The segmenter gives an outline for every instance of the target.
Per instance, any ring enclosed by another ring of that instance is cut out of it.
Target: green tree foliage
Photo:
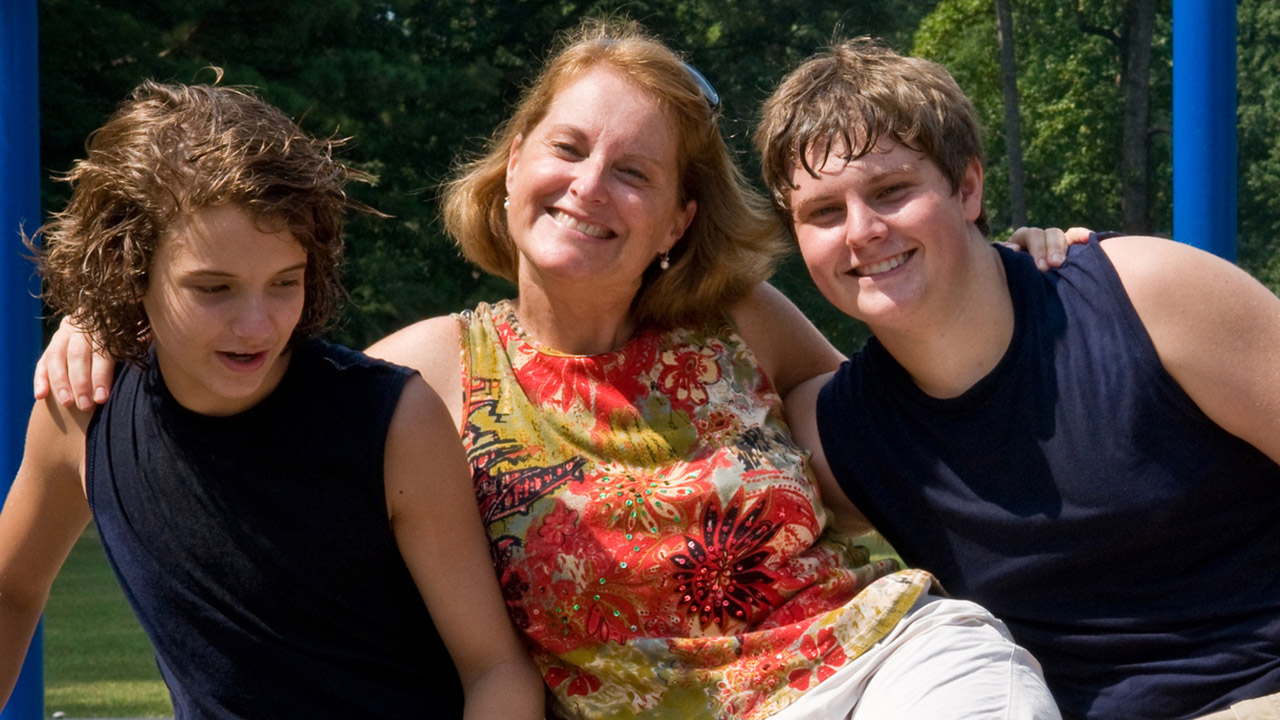
[[[1123,54],[1115,44],[1083,28],[1118,28],[1124,18],[1123,0],[1023,0],[1013,3],[1027,190],[1028,220],[1032,225],[1085,225],[1100,228],[1119,228],[1122,220],[1120,166],[1124,100],[1120,80]],[[977,106],[986,130],[987,173],[986,192],[987,204],[996,233],[1009,231],[1006,151],[1002,129],[1003,104],[1000,93],[995,14],[990,0],[942,0],[921,25],[915,39],[914,52],[946,64]],[[1168,136],[1171,90],[1170,6],[1167,0],[1158,6],[1156,31],[1152,49],[1150,153],[1153,175],[1151,206],[1152,225],[1159,233],[1171,231],[1171,147]]]
[[[1274,50],[1280,46],[1280,7],[1268,0],[1242,0],[1237,4],[1238,36],[1238,74],[1239,232],[1239,262],[1276,292],[1280,294],[1280,207],[1275,200],[1280,194],[1280,58]]]
[[[723,98],[725,129],[749,176],[759,175],[748,140],[760,102],[788,68],[839,34],[874,34],[905,40],[932,4],[931,0],[902,0],[853,4],[824,0],[646,0],[598,2],[494,0],[40,0],[41,99],[44,165],[53,172],[64,171],[83,151],[83,139],[139,80],[212,81],[211,64],[225,70],[225,83],[253,86],[316,133],[354,138],[343,157],[380,177],[378,187],[353,189],[358,198],[393,216],[389,219],[358,218],[349,227],[347,284],[353,297],[336,338],[359,347],[421,317],[446,313],[509,294],[512,289],[466,265],[439,227],[437,189],[460,155],[475,152],[501,121],[545,55],[553,37],[587,15],[622,14],[640,21],[687,55],[711,80]],[[820,299],[798,262],[790,261],[777,281],[844,346],[853,342],[856,331]],[[45,208],[60,208],[68,195],[65,185],[45,183]]]

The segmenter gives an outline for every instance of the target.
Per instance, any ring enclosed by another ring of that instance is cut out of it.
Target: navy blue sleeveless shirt
[[[297,345],[282,383],[260,404],[232,417],[209,417],[186,410],[168,393],[154,359],[145,369],[130,365],[119,370],[109,403],[99,410],[88,427],[86,483],[90,503],[108,558],[152,643],[178,718],[421,718],[462,716],[462,694],[458,677],[399,552],[388,520],[383,469],[386,434],[402,389],[412,372],[315,339]]]
[[[1007,623],[1016,640],[1038,657],[1066,718],[1153,720],[1188,719],[1243,699],[1280,691],[1280,466],[1207,418],[1166,372],[1117,275],[1096,239],[1072,249],[1064,267],[1042,275],[1027,256],[999,248],[1015,309],[1015,328],[1010,348],[994,370],[960,397],[943,400],[927,396],[874,338],[839,371],[818,397],[818,422],[823,450],[841,487],[909,563],[932,571],[951,594],[982,603]]]

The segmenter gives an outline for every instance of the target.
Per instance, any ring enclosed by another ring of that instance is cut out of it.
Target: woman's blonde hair
[[[672,247],[669,270],[661,271],[656,262],[646,271],[632,308],[637,323],[669,326],[718,316],[769,275],[788,245],[767,200],[751,187],[729,154],[718,128],[718,109],[685,61],[632,20],[590,19],[560,38],[557,48],[531,86],[525,90],[512,116],[497,129],[481,155],[460,165],[444,189],[443,212],[445,226],[467,259],[492,274],[517,283],[518,253],[508,231],[504,206],[506,172],[511,148],[517,136],[527,137],[545,116],[554,97],[563,88],[599,64],[606,64],[654,97],[672,119],[676,131],[681,204],[696,200],[697,212],[682,240]]]

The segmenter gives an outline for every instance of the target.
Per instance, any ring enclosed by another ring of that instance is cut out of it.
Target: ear
[[[684,209],[678,212],[674,220],[668,240],[664,252],[669,252],[684,235],[696,214],[697,204],[696,200],[689,200],[685,205]]]
[[[984,174],[982,165],[979,158],[971,158],[961,178],[957,192],[961,203],[965,219],[969,222],[976,222],[982,211],[983,183]]]
[[[514,138],[510,149],[505,179],[505,185],[509,195],[511,190],[511,181],[514,171],[518,164],[520,147],[522,143],[523,137],[521,134],[517,134]]]

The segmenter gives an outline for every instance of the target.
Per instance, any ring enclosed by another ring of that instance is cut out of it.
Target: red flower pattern
[[[687,607],[690,614],[699,616],[705,625],[714,624],[724,628],[727,620],[746,622],[754,618],[754,608],[769,608],[780,601],[769,587],[776,581],[767,564],[774,551],[767,545],[778,530],[773,522],[762,518],[767,503],[759,502],[744,513],[740,491],[723,511],[713,502],[703,510],[702,537],[685,536],[685,553],[672,554],[670,561],[678,568],[671,576],[680,583],[676,591],[681,594],[680,605]]]
[[[815,635],[805,635],[801,642],[800,650],[804,657],[813,662],[818,661],[816,668],[798,668],[788,675],[789,686],[802,691],[809,689],[811,683],[821,682],[832,676],[836,670],[847,662],[847,656],[843,648],[837,641],[833,627],[820,629],[815,639]]]
[[[701,347],[686,345],[676,347],[663,352],[660,357],[662,365],[658,380],[659,389],[669,397],[673,407],[694,407],[706,404],[708,397],[706,386],[719,381],[721,377],[721,371],[717,361],[717,350],[713,347]]]

